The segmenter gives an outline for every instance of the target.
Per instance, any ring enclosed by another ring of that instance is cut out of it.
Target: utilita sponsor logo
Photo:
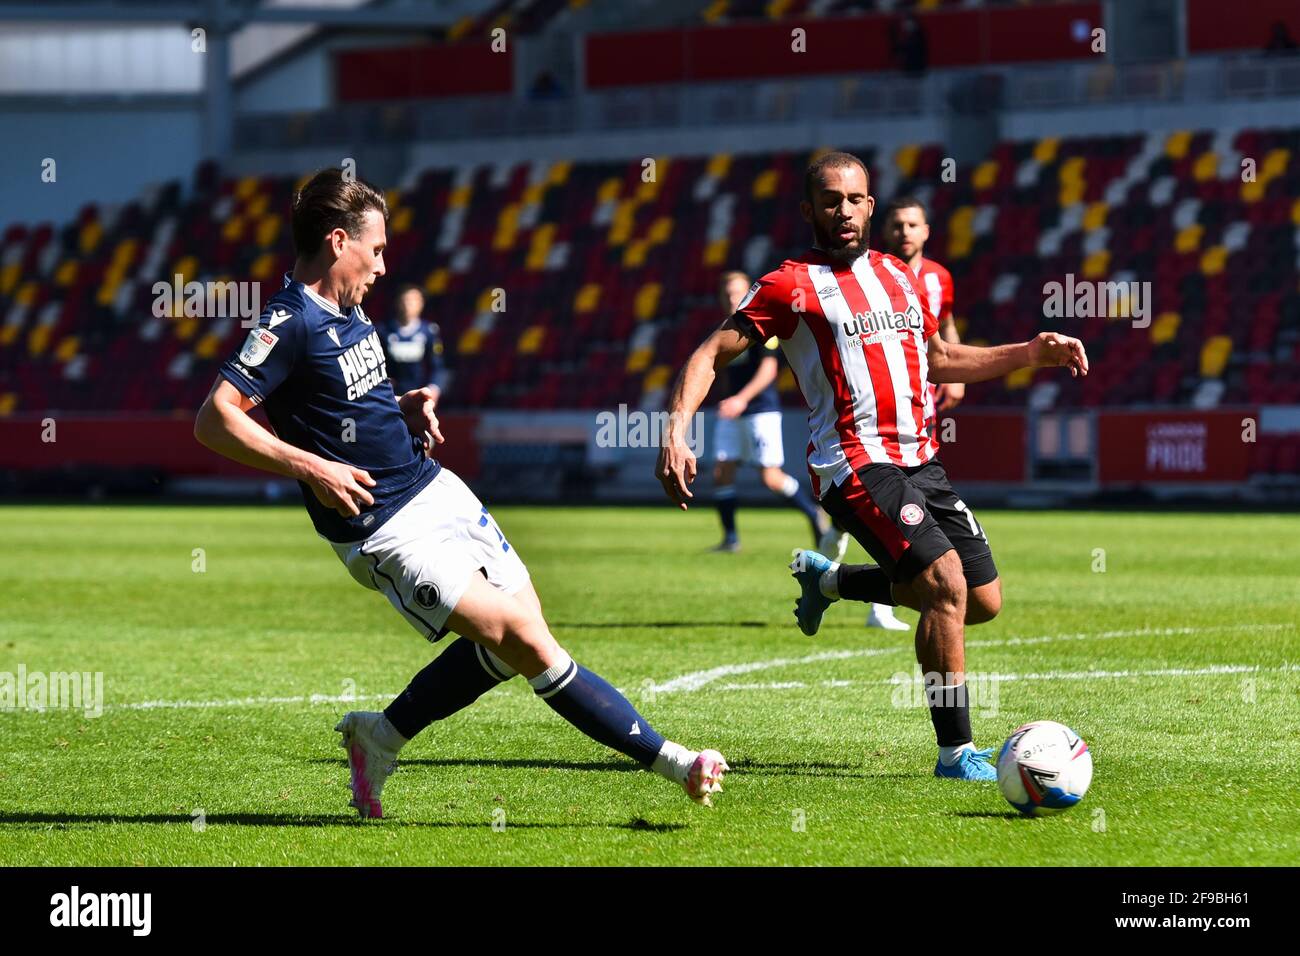
[[[82,893],[77,885],[73,885],[69,893],[56,893],[51,898],[50,925],[56,927],[130,927],[134,936],[148,936],[151,931],[151,893]]]

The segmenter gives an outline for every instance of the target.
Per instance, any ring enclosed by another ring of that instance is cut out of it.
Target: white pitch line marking
[[[1158,677],[1211,676],[1251,673],[1285,673],[1300,672],[1300,665],[1284,665],[1276,667],[1242,664],[1210,665],[1203,668],[1171,668],[1135,671],[1130,670],[1112,671],[1054,671],[1030,673],[1001,673],[979,674],[979,678],[984,681],[1028,681],[1126,679]],[[819,681],[812,684],[800,681],[757,683],[730,683],[718,685],[715,690],[723,691],[800,689],[812,686],[835,688],[851,686],[884,686],[921,683],[920,677],[909,677],[905,680],[893,677],[884,679],[866,681],[834,680]]]
[[[694,691],[714,683],[722,678],[777,668],[837,660],[873,657],[910,651],[910,644],[893,647],[827,651],[794,658],[776,658],[763,661],[724,665],[679,676],[664,683],[651,685],[644,691],[663,694]],[[213,709],[271,706],[290,704],[345,704],[376,700],[391,700],[397,693],[346,695],[306,695],[250,697],[219,700],[174,700],[160,699],[104,705],[104,710]],[[966,647],[1008,647],[1055,642],[1111,639],[1139,636],[1177,636],[1223,631],[1274,631],[1295,629],[1292,624],[1257,624],[1253,625],[1220,625],[1204,627],[1152,628],[1073,633],[1019,638],[967,641]],[[1077,672],[1088,677],[1120,676],[1170,676],[1220,673],[1214,670],[1171,670],[1155,672]],[[790,681],[771,684],[725,684],[714,689],[755,689],[796,688],[809,686],[807,682]],[[1054,676],[1055,671],[1039,675],[1000,675],[1000,679],[1083,679]],[[826,687],[850,686],[860,682],[848,680],[813,682]],[[1300,670],[1300,665],[1292,665],[1278,670]],[[1254,665],[1222,665],[1232,667],[1259,668]],[[893,683],[892,679],[878,683]]]
[[[798,658],[778,658],[761,661],[725,665],[685,674],[648,688],[650,692],[661,694],[695,691],[722,678],[789,666],[817,663],[823,661],[877,656],[894,653],[911,652],[913,646],[900,644],[892,647],[822,652]],[[1012,647],[1057,642],[1112,639],[1142,636],[1185,636],[1222,630],[1253,631],[1292,629],[1290,624],[1260,624],[1256,625],[1223,625],[1204,627],[1146,628],[1046,635],[1032,637],[966,641],[966,648]]]

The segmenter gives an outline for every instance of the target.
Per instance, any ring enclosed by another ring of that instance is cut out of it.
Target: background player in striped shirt
[[[758,467],[763,484],[772,492],[786,499],[808,519],[816,543],[831,526],[796,478],[785,472],[780,404],[776,383],[779,373],[779,342],[773,338],[750,349],[727,368],[727,388],[730,394],[719,403],[715,434],[715,501],[724,532],[723,540],[714,551],[737,552],[740,547],[735,515],[737,507],[735,481],[738,464],[747,463]],[[744,272],[730,271],[722,275],[720,295],[725,317],[733,314],[748,290],[750,279]]]
[[[686,509],[697,465],[686,441],[687,427],[718,371],[750,345],[777,335],[810,409],[809,470],[821,504],[878,562],[874,565],[844,566],[814,551],[798,551],[791,566],[800,589],[794,613],[804,634],[816,634],[826,607],[839,598],[907,604],[921,612],[915,642],[939,750],[935,776],[990,781],[997,778],[987,750],[974,749],[965,687],[964,625],[991,620],[1001,607],[1000,581],[985,534],[946,480],[932,428],[934,407],[926,382],[975,382],[1000,377],[1018,368],[1063,366],[1075,376],[1088,373],[1087,355],[1080,340],[1048,331],[1027,342],[983,348],[945,342],[926,300],[916,292],[911,271],[901,260],[867,249],[872,199],[865,164],[849,153],[825,153],[807,168],[801,213],[813,230],[814,247],[759,279],[730,318],[695,351],[675,383],[666,438],[655,471],[670,499]]]
[[[918,293],[925,297],[931,312],[938,321],[939,333],[945,341],[960,344],[960,339],[953,315],[954,285],[950,272],[938,263],[923,256],[924,246],[930,235],[927,213],[920,200],[912,196],[901,196],[892,201],[886,211],[883,234],[887,251],[908,265],[917,279]],[[935,414],[954,408],[965,396],[965,383],[930,384],[929,388]],[[876,602],[871,604],[866,626],[895,630],[911,630],[910,626],[898,619],[890,605]],[[847,550],[848,534],[837,527],[830,536],[822,536],[818,549],[840,561]],[[929,427],[933,429],[937,423],[931,423]]]

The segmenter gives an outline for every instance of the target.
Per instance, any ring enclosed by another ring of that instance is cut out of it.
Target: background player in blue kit
[[[715,502],[724,531],[724,538],[714,551],[736,552],[740,546],[736,520],[737,506],[735,480],[738,465],[744,463],[755,465],[765,486],[788,501],[809,519],[814,542],[830,529],[830,523],[797,479],[783,471],[784,461],[780,404],[776,386],[780,362],[778,341],[772,339],[745,352],[726,369],[728,396],[719,402],[715,433]],[[728,271],[721,277],[720,300],[724,317],[730,317],[749,290],[750,278],[741,271]]]
[[[435,408],[446,386],[447,372],[443,343],[438,325],[423,319],[424,296],[418,286],[407,284],[399,291],[394,318],[386,330],[382,339],[390,375],[396,395],[425,387],[430,388]]]
[[[455,713],[501,682],[520,672],[549,706],[588,736],[684,787],[690,798],[708,805],[728,766],[717,750],[693,751],[662,737],[614,687],[573,661],[550,633],[524,564],[484,507],[462,481],[431,458],[433,442],[442,440],[428,387],[394,396],[379,336],[360,307],[361,299],[384,273],[387,208],[382,194],[332,168],[316,174],[293,200],[292,225],[297,261],[282,290],[271,297],[241,350],[224,364],[195,421],[197,440],[235,461],[298,480],[310,518],[359,584],[382,593],[421,635],[434,642],[450,631],[461,635],[415,677],[384,712],[349,712],[338,724],[351,769],[352,803],[363,817],[382,817],[381,792],[402,746],[429,724]],[[266,410],[274,434],[248,416],[258,404]]]

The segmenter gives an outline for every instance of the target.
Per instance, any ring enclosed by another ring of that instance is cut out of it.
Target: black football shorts
[[[943,466],[936,458],[922,465],[907,468],[889,464],[869,464],[826,492],[820,503],[841,529],[850,533],[897,584],[908,582],[949,549],[957,550],[969,589],[994,581],[998,575],[986,536],[975,517],[952,489]]]

